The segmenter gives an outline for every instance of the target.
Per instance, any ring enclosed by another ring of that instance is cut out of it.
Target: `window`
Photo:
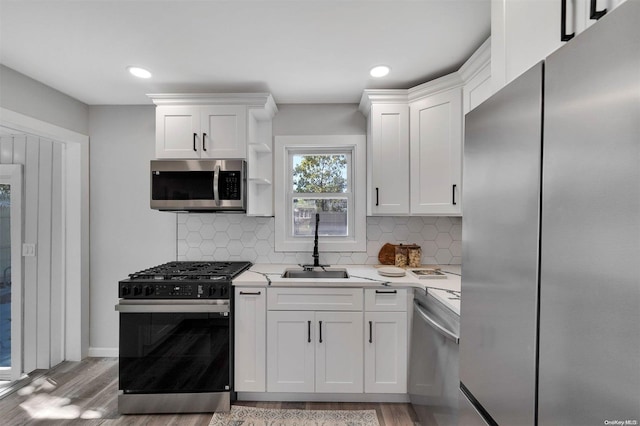
[[[275,192],[276,234],[275,242],[277,251],[311,251],[313,247],[313,239],[317,214],[319,219],[318,231],[320,251],[366,251],[365,200],[365,152],[366,140],[364,136],[276,136]]]

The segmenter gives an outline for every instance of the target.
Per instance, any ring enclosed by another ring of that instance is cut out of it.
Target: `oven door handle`
[[[115,306],[116,311],[123,313],[217,313],[229,314],[229,305],[225,304],[129,304],[119,304]]]

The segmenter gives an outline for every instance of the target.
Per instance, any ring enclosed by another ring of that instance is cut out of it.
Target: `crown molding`
[[[367,117],[369,115],[372,103],[381,104],[406,104],[408,101],[408,89],[364,89],[359,106],[359,110]]]
[[[439,78],[408,89],[408,101],[412,102],[437,93],[447,90],[462,86],[464,82],[457,71]]]
[[[155,105],[171,105],[175,106],[184,105],[197,105],[201,106],[208,105],[242,105],[263,108],[273,115],[277,112],[277,107],[271,93],[167,93],[163,94],[146,94],[152,100]]]
[[[460,68],[458,72],[461,76],[464,82],[468,82],[483,69],[487,66],[490,66],[491,60],[491,37],[489,37],[473,54]]]

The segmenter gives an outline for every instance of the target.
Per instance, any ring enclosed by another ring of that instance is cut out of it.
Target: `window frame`
[[[276,136],[274,154],[275,236],[275,252],[296,251],[313,251],[313,236],[293,236],[293,213],[292,202],[293,198],[304,198],[310,196],[317,198],[327,198],[327,196],[345,196],[348,200],[347,223],[347,236],[320,236],[318,249],[322,252],[366,252],[366,135],[328,135],[326,136]],[[291,159],[294,154],[303,154],[307,152],[313,154],[350,154],[351,162],[347,177],[350,187],[350,193],[294,193],[292,184],[293,174],[293,165]]]

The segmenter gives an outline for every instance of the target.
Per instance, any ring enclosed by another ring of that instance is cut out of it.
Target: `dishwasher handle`
[[[459,337],[439,324],[426,313],[415,299],[414,301],[414,311],[428,324],[436,331],[440,334],[449,339],[453,341],[457,344],[459,344]]]

